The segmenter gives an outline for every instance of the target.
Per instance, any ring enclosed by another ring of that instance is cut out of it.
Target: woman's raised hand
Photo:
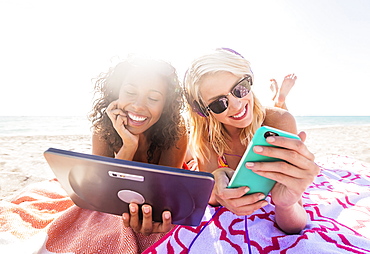
[[[164,211],[162,214],[162,222],[153,222],[152,217],[152,207],[149,205],[144,205],[141,207],[143,216],[141,220],[139,217],[139,211],[140,207],[134,203],[130,203],[129,207],[130,213],[125,213],[122,215],[123,223],[126,227],[131,227],[136,233],[140,233],[147,236],[153,233],[165,233],[171,230],[172,226],[171,221],[172,223],[171,213],[168,211]]]
[[[135,135],[130,132],[126,127],[128,123],[128,118],[127,114],[124,110],[119,107],[119,100],[115,100],[109,104],[106,110],[106,113],[112,122],[113,126],[121,138],[123,143],[123,145],[119,153],[121,153],[123,159],[132,160],[133,156],[138,148],[139,135]]]
[[[256,193],[248,195],[244,195],[249,191],[248,187],[231,188],[227,188],[229,182],[234,172],[234,170],[230,168],[219,168],[213,172],[215,180],[215,184],[210,201],[210,205],[222,205],[235,214],[239,216],[248,215],[268,204],[267,201],[264,200],[265,196],[263,193]]]
[[[137,144],[138,140],[138,135],[135,135],[126,129],[127,123],[128,125],[127,113],[123,111],[123,110],[119,108],[119,101],[117,100],[110,103],[106,110],[107,115],[108,115],[112,122],[113,126],[118,133],[122,139],[124,144],[128,145],[132,143]]]
[[[254,152],[259,154],[284,160],[285,161],[265,162],[247,162],[246,167],[252,170],[256,173],[267,178],[277,181],[271,192],[272,199],[276,206],[288,207],[300,201],[303,193],[306,189],[314,180],[320,170],[314,161],[314,156],[307,148],[303,141],[304,141],[307,135],[303,132],[299,133],[301,140],[298,140],[281,137],[269,137],[265,140],[271,144],[281,147],[281,148],[274,147],[258,146],[254,147]]]

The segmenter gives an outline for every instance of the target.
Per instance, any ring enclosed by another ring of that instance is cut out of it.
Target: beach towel
[[[140,253],[147,248],[160,239],[164,234],[154,234],[147,236],[135,233],[131,228],[124,227],[121,216],[113,215],[84,209],[77,207],[67,195],[57,180],[51,180],[31,185],[17,196],[12,202],[0,201],[0,253],[109,253]]]
[[[299,234],[287,235],[279,229],[274,221],[274,206],[270,204],[248,216],[236,216],[225,208],[208,206],[201,223],[198,227],[176,226],[167,234],[155,234],[149,237],[134,233],[129,229],[124,227],[120,216],[111,215],[78,208],[72,202],[56,180],[52,180],[31,185],[11,201],[0,201],[0,253],[141,253],[250,253],[310,253],[370,253],[370,165],[344,156],[329,156],[316,161],[321,168],[321,172],[303,195],[303,201],[308,217],[308,225]]]
[[[305,229],[299,234],[287,235],[279,229],[274,220],[274,207],[271,203],[249,216],[237,216],[224,208],[218,208],[208,207],[204,216],[202,224],[198,227],[177,226],[173,230],[145,252],[146,254],[163,253],[303,253],[370,253],[370,165],[343,156],[333,156],[321,160],[318,164],[321,168],[321,172],[303,195],[303,203],[308,215],[308,223]]]

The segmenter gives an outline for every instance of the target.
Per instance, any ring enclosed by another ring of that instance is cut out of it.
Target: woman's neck
[[[232,126],[228,125],[224,125],[224,127],[227,133],[230,137],[232,140],[239,139],[240,134],[242,130],[242,129]]]

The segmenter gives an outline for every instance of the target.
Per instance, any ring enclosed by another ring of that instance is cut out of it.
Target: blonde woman
[[[190,148],[193,155],[197,160],[200,171],[213,172],[216,182],[210,204],[215,206],[222,205],[237,215],[248,215],[268,204],[264,195],[260,193],[245,195],[249,188],[243,187],[232,189],[227,188],[230,179],[255,131],[263,124],[293,133],[298,133],[294,117],[288,112],[279,108],[263,108],[252,90],[254,78],[249,62],[238,53],[230,49],[221,48],[194,60],[185,77],[184,83],[187,99],[191,108],[190,113]],[[246,163],[247,167],[262,176],[272,179],[277,182],[271,192],[271,197],[275,207],[275,219],[280,228],[287,233],[297,233],[305,227],[307,222],[307,216],[302,204],[301,197],[306,188],[310,185],[320,170],[314,162],[314,156],[307,148],[303,142],[306,137],[305,133],[299,133],[302,141],[293,140],[281,137],[268,138],[268,142],[285,148],[255,147],[255,153],[282,159],[287,162],[272,162]]]

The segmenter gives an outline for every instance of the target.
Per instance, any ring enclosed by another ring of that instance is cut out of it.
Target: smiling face
[[[154,74],[148,74],[144,75],[134,72],[128,73],[124,80],[120,89],[118,106],[127,114],[127,125],[125,126],[132,134],[140,134],[146,131],[160,119],[165,105],[167,92],[167,84],[161,76]]]
[[[244,128],[251,124],[253,117],[253,98],[252,93],[250,93],[242,98],[237,98],[231,94],[227,96],[228,102],[228,108],[223,112],[219,114],[216,114],[211,111],[209,111],[215,118],[215,119],[224,124],[225,128],[229,129],[234,127],[235,128]],[[217,72],[217,73],[204,76],[200,84],[200,93],[205,105],[208,105],[215,100],[222,96],[227,95],[241,78],[229,72]]]

